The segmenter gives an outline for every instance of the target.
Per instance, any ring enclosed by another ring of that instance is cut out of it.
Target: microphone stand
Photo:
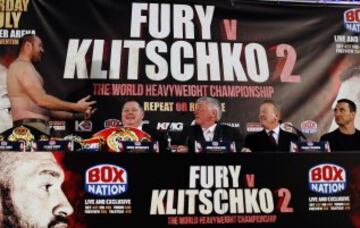
[[[170,133],[170,127],[172,123],[173,122],[169,122],[169,124],[166,130],[166,137],[167,145],[166,149],[168,153],[169,151],[171,154],[172,150],[171,145],[172,139]]]
[[[290,127],[295,130],[296,134],[299,136],[301,141],[308,141],[307,137],[302,133],[299,129],[292,125],[287,123],[282,122],[284,121],[279,121],[280,124],[283,124],[289,127]],[[304,140],[301,140],[302,139]]]

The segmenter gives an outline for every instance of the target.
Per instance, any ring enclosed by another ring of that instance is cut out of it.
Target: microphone
[[[299,139],[303,139],[305,141],[309,140],[307,138],[299,129],[292,125],[287,123],[285,123],[281,120],[278,121],[280,122],[278,123],[283,124],[289,127],[290,127],[295,130],[296,134],[301,138]]]
[[[172,152],[171,143],[172,143],[172,139],[170,133],[170,128],[172,124],[172,122],[169,122],[169,125],[167,126],[166,133],[166,139],[167,145],[166,149],[168,152]]]

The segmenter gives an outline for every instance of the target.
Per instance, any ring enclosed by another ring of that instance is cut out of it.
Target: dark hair
[[[133,99],[126,99],[123,104],[122,106],[122,110],[124,106],[126,103],[132,102],[136,102],[139,106],[142,111],[144,111],[144,107],[143,106],[140,102],[139,100]]]
[[[19,41],[17,53],[19,54],[22,48],[25,44],[26,42],[30,42],[32,43],[34,39],[35,35],[33,34],[26,34],[20,38]]]
[[[338,103],[347,103],[351,112],[356,112],[356,104],[352,101],[348,99],[341,99],[336,102]]]

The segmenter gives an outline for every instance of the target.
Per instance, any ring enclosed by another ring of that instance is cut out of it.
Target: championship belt
[[[12,142],[23,142],[25,145],[25,149],[27,150],[31,150],[32,148],[32,144],[35,140],[36,141],[34,134],[32,133],[30,129],[24,126],[21,126],[13,128],[11,133],[6,139],[7,141]],[[44,141],[49,140],[48,136],[44,135],[40,135],[38,139],[40,141]]]
[[[97,142],[101,147],[102,145],[102,149],[105,149],[103,144],[104,141],[108,151],[113,152],[121,152],[122,143],[120,142],[151,142],[152,140],[151,136],[145,132],[133,127],[111,127],[113,128],[108,128],[100,131],[93,135],[93,137],[89,139],[84,140],[83,142],[86,146],[87,143],[93,143]]]

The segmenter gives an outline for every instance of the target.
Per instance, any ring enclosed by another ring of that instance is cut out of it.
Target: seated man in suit
[[[148,124],[143,124],[144,115],[144,110],[141,104],[136,100],[127,100],[124,104],[122,108],[121,117],[122,125],[125,127],[133,127],[143,131],[147,133],[152,137],[153,141],[157,141],[159,142],[160,150],[161,151],[165,150],[166,146],[166,144],[165,137],[158,131],[153,127]]]
[[[299,137],[295,134],[287,132],[281,129],[279,122],[281,114],[280,107],[274,101],[270,100],[266,100],[260,105],[259,114],[259,120],[261,125],[264,129],[261,131],[253,134],[247,135],[243,151],[248,152],[290,152],[290,141],[299,141]]]
[[[330,149],[333,151],[360,151],[360,131],[355,128],[356,105],[353,101],[346,99],[342,99],[337,101],[336,107],[334,109],[335,121],[339,127],[335,130],[322,136],[320,139],[322,141],[328,141],[330,144]]]
[[[235,142],[236,150],[241,151],[243,139],[241,135],[236,129],[226,125],[219,124],[218,122],[221,118],[222,114],[220,103],[217,99],[209,97],[200,97],[196,102],[194,113],[195,119],[195,125],[191,126],[187,131],[184,131],[185,135],[182,137],[184,140],[183,145],[178,147],[177,151],[180,152],[194,152],[194,147],[195,141],[231,141]]]

